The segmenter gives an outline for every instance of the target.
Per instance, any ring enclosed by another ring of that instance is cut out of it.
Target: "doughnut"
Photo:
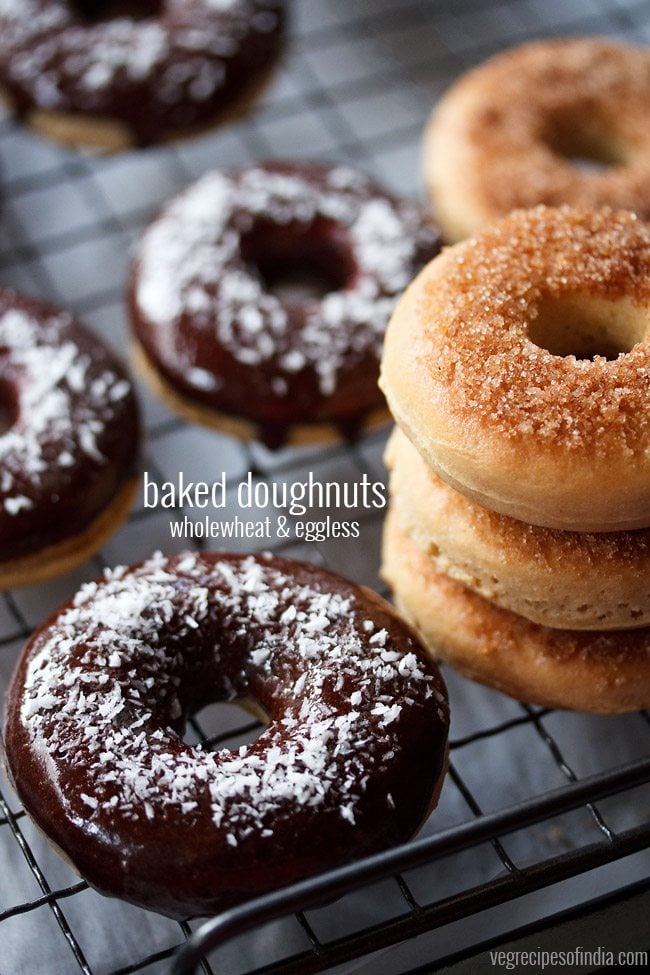
[[[650,301],[650,229],[630,213],[539,207],[526,211],[517,211],[468,240],[446,250],[420,274],[397,306],[387,332],[381,382],[393,416],[430,466],[452,487],[490,509],[531,524],[571,531],[609,532],[650,527],[650,352],[648,308]]]
[[[587,630],[611,630],[650,626],[650,530],[609,533],[575,533],[532,526],[485,509],[449,487],[429,469],[413,446],[397,428],[391,437],[386,454],[392,503],[400,529],[434,562],[437,569],[500,606],[545,627]]]
[[[4,739],[7,765],[20,799],[39,827],[97,890],[174,917],[210,914],[293,881],[406,840],[415,832],[435,804],[445,766],[449,715],[444,683],[412,631],[380,597],[320,568],[267,555],[183,554],[167,558],[158,553],[144,563],[107,572],[105,580],[88,584],[35,633],[24,650],[10,686]],[[254,744],[214,753],[184,743],[182,736],[187,717],[210,702],[249,699],[268,717],[268,726]]]
[[[97,550],[126,516],[136,493],[139,429],[137,408],[131,384],[122,365],[101,341],[68,316],[43,302],[0,288],[0,587],[7,588],[43,580],[67,571]]]
[[[143,146],[210,123],[234,108],[241,108],[268,73],[279,52],[284,31],[284,0],[63,0],[0,0],[0,90],[14,110],[38,131],[59,141],[115,150],[136,144]]]
[[[246,438],[258,437],[271,446],[353,436],[363,427],[386,417],[384,400],[377,388],[378,364],[385,327],[400,292],[439,248],[437,231],[414,203],[389,196],[367,177],[347,167],[297,163],[269,163],[207,175],[172,200],[146,230],[136,250],[130,279],[129,302],[139,368],[168,403],[191,419]],[[298,270],[323,279],[324,295],[274,293],[274,283]]]
[[[591,209],[607,206],[635,211],[642,219],[650,218],[650,48],[621,44],[600,36],[531,42],[502,53],[461,77],[438,103],[425,132],[423,155],[424,178],[446,241],[455,243],[514,209],[544,204],[554,206],[566,204]]]
[[[397,606],[418,631],[434,656],[448,662],[463,675],[526,702],[552,708],[562,708],[604,714],[624,713],[647,707],[650,703],[650,628],[615,631],[585,631],[542,627],[494,604],[438,570],[435,563],[400,528],[392,511],[385,522],[382,573],[392,588]]]

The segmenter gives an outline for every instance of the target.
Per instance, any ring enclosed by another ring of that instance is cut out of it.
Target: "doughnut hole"
[[[348,242],[342,236],[339,229],[323,222],[323,225],[306,226],[301,224],[291,224],[284,226],[258,225],[241,240],[242,255],[250,270],[260,278],[266,291],[274,295],[284,304],[299,305],[318,303],[329,293],[341,290],[351,282],[356,270]]]
[[[186,743],[195,747],[200,740],[205,749],[212,751],[223,750],[236,751],[241,745],[251,744],[257,740],[270,723],[269,717],[258,703],[249,697],[229,702],[217,701],[200,708],[188,721],[183,737]]]
[[[165,5],[165,0],[72,0],[71,6],[76,15],[85,22],[92,24],[122,18],[135,21],[156,18],[162,13]]]
[[[614,167],[625,165],[628,161],[628,154],[605,123],[600,123],[594,115],[593,108],[586,108],[582,111],[577,109],[569,114],[557,114],[549,120],[544,137],[544,141],[554,154],[580,171],[597,173]]]
[[[614,301],[586,296],[565,296],[544,299],[538,304],[536,317],[528,324],[527,337],[532,343],[556,356],[573,356],[577,359],[589,360],[599,356],[611,360],[631,351],[635,345],[647,339],[650,331],[650,320],[646,311],[625,298]]]

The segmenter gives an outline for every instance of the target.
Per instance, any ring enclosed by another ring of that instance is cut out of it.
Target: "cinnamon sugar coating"
[[[515,208],[568,203],[588,207],[610,206],[634,210],[641,216],[650,216],[650,51],[643,47],[620,44],[601,37],[582,37],[528,43],[498,55],[461,78],[440,102],[433,115],[425,141],[425,168],[432,197],[458,226],[448,237],[457,239]],[[604,164],[598,168],[575,165],[575,158],[594,159]]]
[[[569,295],[615,301],[627,300],[645,309],[650,301],[650,228],[629,213],[539,207],[529,211],[520,211],[449,253],[439,275],[434,270],[421,283],[420,316],[426,324],[418,354],[427,357],[435,383],[448,386],[449,404],[461,423],[487,421],[492,430],[512,439],[547,439],[567,450],[597,452],[613,449],[633,456],[650,449],[650,343],[647,339],[613,361],[597,355],[592,360],[551,354],[528,339],[527,330],[538,314],[540,303]]]
[[[450,484],[493,509],[535,524],[577,531],[610,531],[650,526],[650,321],[646,315],[650,300],[650,228],[632,213],[604,208],[598,211],[540,206],[528,211],[517,211],[463,243],[449,249],[427,267],[403,297],[388,328],[381,380],[393,415],[429,463]]]

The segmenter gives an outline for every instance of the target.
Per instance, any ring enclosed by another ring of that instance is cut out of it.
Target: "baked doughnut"
[[[0,425],[0,587],[6,588],[42,580],[69,570],[98,549],[126,515],[135,496],[138,447],[138,415],[133,390],[124,368],[102,342],[63,313],[39,301],[0,288],[0,404],[5,422]]]
[[[210,122],[242,100],[264,78],[278,54],[284,31],[284,0],[49,0],[2,0],[0,7],[0,86],[13,107],[36,129],[63,142],[117,149],[134,144],[145,145]]]
[[[535,527],[488,510],[448,487],[427,465],[401,431],[394,430],[385,456],[390,471],[390,489],[393,509],[401,530],[433,561],[437,569],[500,606],[543,626],[570,629],[608,630],[650,626],[650,530],[610,533],[578,533]]]
[[[528,211],[517,211],[465,242],[448,249],[422,272],[398,304],[387,332],[381,380],[393,416],[428,463],[448,484],[486,507],[529,523],[573,531],[611,532],[650,526],[650,351],[648,307],[650,300],[650,229],[632,214],[607,210],[593,211],[541,207]]]
[[[426,183],[446,240],[456,242],[515,208],[569,204],[587,208],[609,207],[633,210],[642,218],[650,218],[650,48],[626,45],[600,37],[535,41],[502,53],[460,78],[437,105],[425,134],[423,163]],[[590,166],[579,165],[579,159],[593,161]]]
[[[382,573],[392,588],[398,607],[418,629],[433,655],[447,661],[462,674],[528,703],[606,714],[628,712],[647,707],[650,703],[650,629],[630,629],[613,632],[554,629],[542,627],[495,605],[438,570],[434,562],[401,531],[392,512],[385,523]]]
[[[400,292],[439,248],[437,231],[413,202],[395,199],[363,175],[347,167],[296,163],[268,163],[249,168],[210,173],[171,201],[147,229],[136,252],[130,284],[130,317],[139,346],[139,365],[170,405],[194,419],[246,438],[260,436],[269,446],[355,435],[363,425],[386,416],[383,398],[377,388],[378,364],[385,327]],[[324,296],[275,294],[274,281],[297,268],[324,278]]]
[[[412,632],[380,597],[317,567],[268,556],[188,553],[168,558],[158,554],[142,564],[109,572],[104,581],[87,585],[39,629],[23,652],[9,691],[5,736],[6,760],[18,794],[36,823],[97,890],[173,916],[206,914],[409,838],[435,804],[445,764],[449,714],[444,683]],[[181,737],[187,717],[210,702],[249,698],[269,717],[269,725],[254,745],[212,753],[187,745]]]

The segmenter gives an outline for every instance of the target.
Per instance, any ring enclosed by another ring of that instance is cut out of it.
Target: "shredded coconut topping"
[[[72,3],[61,0],[0,0],[0,55],[7,63],[11,83],[29,90],[38,104],[52,110],[74,107],[110,115],[108,98],[114,87],[154,78],[156,95],[161,104],[173,107],[187,102],[204,103],[220,91],[227,81],[227,60],[238,56],[251,37],[269,33],[277,27],[279,0],[186,0],[185,7],[168,14],[164,9],[158,18],[135,20],[122,16],[95,23],[80,18]]]
[[[341,367],[351,357],[369,352],[379,359],[385,327],[399,295],[425,259],[432,256],[438,237],[415,204],[386,197],[364,176],[344,166],[312,176],[307,172],[255,168],[231,173],[210,173],[172,201],[144,235],[139,254],[136,299],[141,313],[154,331],[152,340],[169,368],[177,370],[179,358],[185,365],[184,380],[191,382],[197,362],[187,362],[187,342],[179,343],[177,331],[180,316],[192,316],[191,328],[202,343],[209,334],[240,363],[256,368],[272,361],[276,375],[275,392],[280,396],[288,394],[287,377],[306,369],[315,372],[322,395],[333,393]],[[261,277],[242,257],[242,241],[249,241],[254,264],[254,228],[261,222],[278,226],[299,225],[302,235],[318,220],[338,225],[348,235],[357,268],[353,281],[298,310],[289,307],[267,289]],[[218,387],[221,378],[213,376],[213,387]],[[207,388],[203,378],[198,387]]]
[[[82,776],[82,806],[77,804],[78,784],[65,799],[76,818],[107,814],[112,820],[157,820],[173,809],[185,815],[188,826],[200,816],[225,832],[228,845],[236,846],[298,808],[329,808],[352,824],[370,778],[397,760],[407,733],[407,717],[426,708],[446,721],[446,704],[434,680],[402,634],[399,647],[391,636],[365,646],[353,591],[324,591],[310,572],[298,581],[266,557],[213,557],[186,555],[168,559],[158,554],[139,567],[109,571],[104,582],[86,585],[52,626],[44,630],[33,646],[24,680],[21,717],[35,752],[57,768],[59,787],[66,796],[66,775]],[[253,693],[284,701],[258,741],[235,752],[224,750],[214,754],[184,744],[179,735],[188,706],[187,684],[195,667],[212,674],[226,700]],[[197,623],[197,630],[187,624],[188,616]]]
[[[120,403],[130,392],[130,383],[110,368],[108,355],[100,344],[94,362],[88,349],[83,350],[77,343],[78,328],[66,314],[52,315],[42,322],[21,307],[11,307],[11,302],[3,301],[0,310],[0,382],[12,390],[12,411],[16,416],[7,430],[0,435],[0,507],[10,516],[31,508],[44,490],[44,481],[51,483],[59,471],[63,477],[80,458],[103,467],[105,460],[99,445],[108,424],[114,422]]]

